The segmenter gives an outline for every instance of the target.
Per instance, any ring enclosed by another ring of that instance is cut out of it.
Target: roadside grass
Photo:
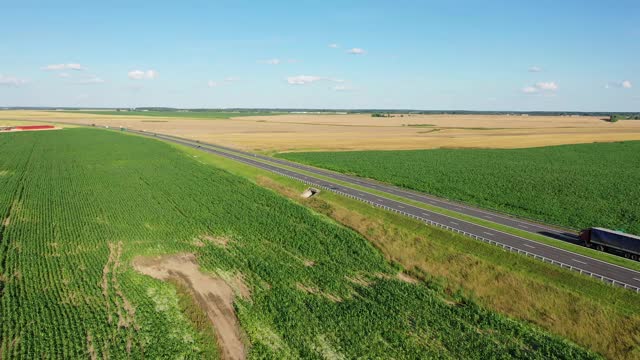
[[[391,194],[352,184],[331,178],[306,171],[279,164],[274,164],[285,169],[291,170],[358,190],[376,195],[380,197],[402,202],[414,206],[427,210],[486,227],[493,230],[499,231],[569,251],[620,266],[635,270],[640,272],[640,262],[634,261],[623,257],[589,248],[530,232],[497,223],[483,219],[415,201]],[[259,159],[250,158],[253,160],[263,161]],[[219,148],[219,151],[227,152]]]
[[[413,275],[452,294],[460,293],[473,299],[483,306],[515,318],[530,322],[611,358],[640,358],[640,294],[602,283],[597,280],[480,242],[448,231],[426,225],[418,221],[393,213],[326,191],[311,199],[303,200],[299,195],[307,186],[300,182],[178,144],[171,144],[202,162],[222,168],[233,174],[242,176],[330,217],[340,224],[356,230],[381,250],[386,258],[402,266]]]

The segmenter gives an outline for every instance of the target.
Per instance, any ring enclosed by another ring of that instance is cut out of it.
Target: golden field
[[[519,148],[566,144],[631,140],[640,140],[640,121],[621,121],[611,124],[600,117],[481,115],[407,115],[388,118],[374,118],[367,114],[326,115],[312,114],[298,114],[237,117],[230,119],[207,119],[118,115],[99,115],[75,113],[32,111],[0,111],[0,124],[15,120],[50,121],[60,121],[125,127],[175,135],[242,149],[269,152],[313,150],[375,150],[449,148]]]

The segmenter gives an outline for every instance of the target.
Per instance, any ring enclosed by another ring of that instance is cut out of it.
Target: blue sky
[[[191,107],[384,108],[510,110],[640,111],[640,1],[461,1],[390,1],[242,1],[3,1],[0,6],[0,106],[56,106],[111,107],[160,106]]]

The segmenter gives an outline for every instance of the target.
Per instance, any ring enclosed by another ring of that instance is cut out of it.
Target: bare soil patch
[[[225,236],[213,236],[205,234],[204,234],[199,237],[203,240],[205,240],[217,246],[221,247],[226,248],[229,242],[230,242],[230,238]]]
[[[361,275],[357,275],[353,276],[350,276],[346,277],[347,280],[355,284],[362,286],[367,287],[373,284],[373,281],[369,280],[365,277]]]
[[[304,292],[311,294],[315,294],[320,295],[333,302],[339,302],[343,301],[343,299],[335,295],[323,292],[319,288],[305,285],[297,282],[296,286],[298,289]]]
[[[243,336],[234,310],[233,303],[235,294],[233,288],[244,289],[242,296],[248,296],[249,292],[240,275],[234,277],[235,281],[242,283],[242,286],[228,284],[225,280],[201,272],[194,254],[179,254],[152,258],[141,257],[135,258],[132,265],[138,271],[144,274],[160,280],[175,280],[185,285],[192,293],[198,304],[206,314],[214,327],[221,353],[221,358],[226,360],[245,359],[247,355],[243,341]]]
[[[397,276],[397,278],[401,281],[411,284],[417,284],[420,282],[417,279],[407,274],[403,273],[398,273]]]
[[[315,261],[307,259],[303,261],[304,266],[308,267],[312,267],[316,264]]]
[[[380,279],[395,279],[406,283],[413,284],[417,284],[421,282],[417,279],[405,273],[401,272],[397,273],[395,277],[388,274],[382,273],[376,273],[375,276]]]

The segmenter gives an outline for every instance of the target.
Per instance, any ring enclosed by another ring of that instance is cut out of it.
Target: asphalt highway
[[[281,159],[254,154],[216,145],[210,144],[202,143],[203,146],[209,146],[224,150],[228,152],[239,154],[301,170],[340,181],[383,192],[424,204],[434,206],[511,227],[521,230],[576,243],[580,242],[577,236],[578,235],[571,231],[512,217],[504,214],[477,208],[413,191],[407,190],[396,186],[380,183],[376,181],[343,174]]]
[[[451,210],[486,219],[495,222],[506,223],[511,221],[514,227],[536,232],[558,232],[556,229],[494,213],[468,207],[418,194],[393,187],[389,191],[385,186],[368,181],[357,179],[353,181],[351,177],[289,162],[282,163],[279,159],[274,159],[218,146],[172,136],[127,129],[126,131],[187,146],[230,159],[255,167],[295,179],[311,185],[341,194],[421,221],[469,236],[475,239],[496,245],[506,249],[572,270],[640,293],[640,272],[576,253],[462,220],[434,212],[380,195],[347,186],[282,167],[282,165],[346,182],[404,197],[439,207],[444,203]],[[560,231],[559,235],[566,236],[570,235]],[[522,228],[523,223],[528,228]]]

